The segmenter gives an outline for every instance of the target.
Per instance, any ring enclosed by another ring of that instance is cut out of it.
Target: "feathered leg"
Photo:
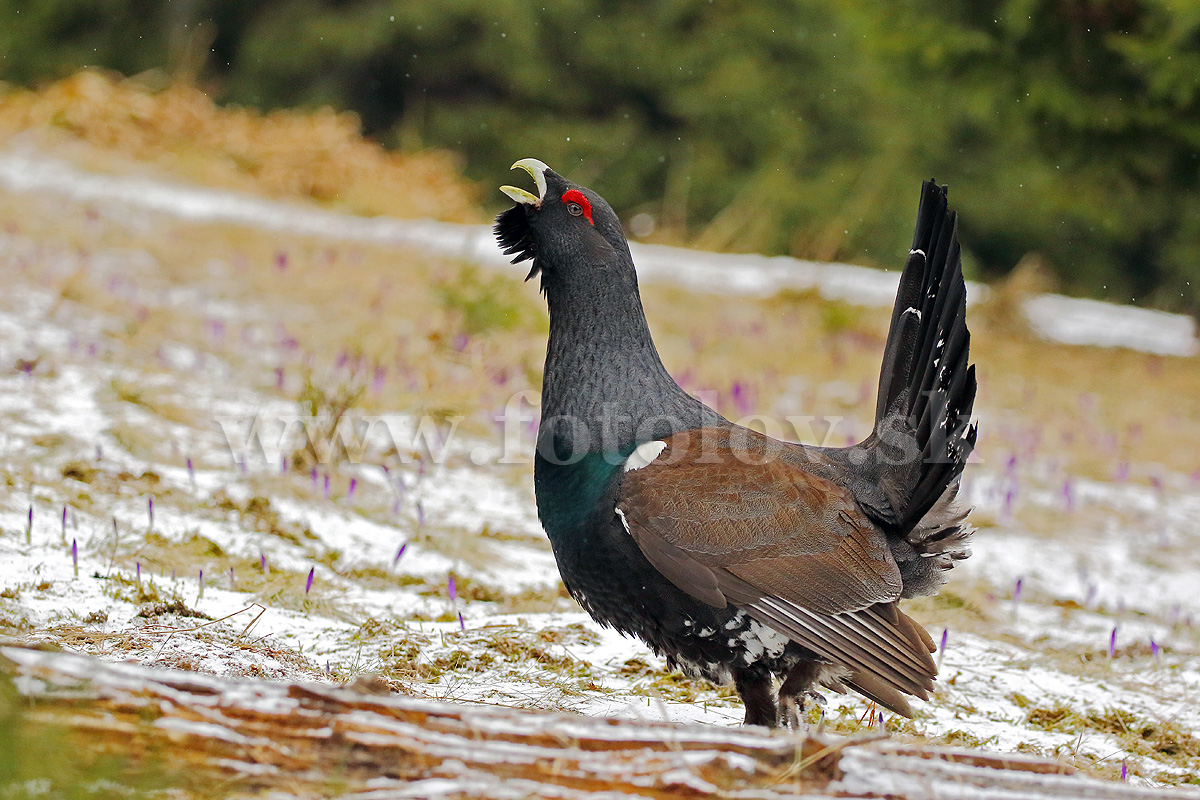
[[[778,723],[778,709],[774,694],[772,676],[764,670],[751,668],[734,672],[735,687],[744,704],[746,713],[744,724],[776,727]]]

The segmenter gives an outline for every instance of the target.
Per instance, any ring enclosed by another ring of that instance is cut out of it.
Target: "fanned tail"
[[[899,501],[894,507],[896,532],[904,536],[921,526],[924,539],[953,536],[952,530],[934,520],[923,520],[954,487],[976,442],[976,427],[970,423],[976,388],[974,366],[968,364],[970,336],[966,323],[966,290],[962,273],[956,213],[947,207],[947,188],[932,181],[924,181],[913,244],[900,282],[886,345],[877,403],[875,436],[878,442],[903,454],[888,476]],[[953,515],[946,500],[947,514]]]

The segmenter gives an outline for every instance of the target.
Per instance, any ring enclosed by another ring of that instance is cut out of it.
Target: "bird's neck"
[[[583,453],[610,454],[628,451],[639,442],[703,424],[706,408],[680,388],[664,368],[649,331],[631,264],[625,269],[587,271],[568,284],[548,280],[545,286],[550,314],[549,340],[543,380],[541,440],[551,436],[557,449],[567,446],[576,456]]]

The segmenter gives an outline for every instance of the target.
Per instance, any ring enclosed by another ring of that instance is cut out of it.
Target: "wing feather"
[[[668,437],[661,455],[648,465],[624,474],[616,505],[624,525],[652,565],[680,589],[715,607],[733,604],[821,658],[849,670],[844,683],[901,714],[912,714],[904,694],[926,698],[936,672],[931,637],[895,605],[903,587],[884,534],[870,523],[846,490],[779,458],[761,458],[776,442],[763,445],[752,431],[713,428]]]

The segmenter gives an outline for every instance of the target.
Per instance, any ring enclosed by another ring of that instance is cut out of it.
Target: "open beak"
[[[549,167],[539,160],[531,158],[525,158],[514,163],[510,169],[522,168],[531,175],[534,181],[538,192],[537,197],[523,189],[509,185],[501,186],[500,190],[510,198],[520,204],[531,205],[535,208],[539,208],[545,196],[546,188],[545,172]]]

